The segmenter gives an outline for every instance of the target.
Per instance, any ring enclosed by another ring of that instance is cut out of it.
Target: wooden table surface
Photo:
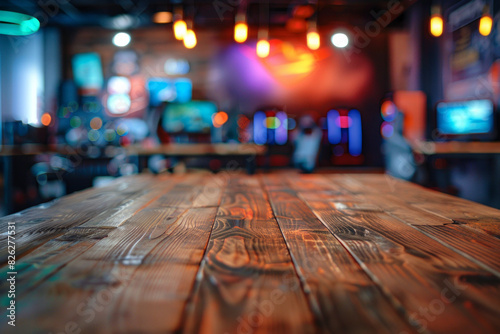
[[[426,155],[437,155],[460,154],[500,154],[500,142],[467,142],[453,141],[445,142],[425,141],[414,143],[413,142],[412,147],[415,152]]]
[[[161,154],[173,156],[210,156],[214,155],[225,156],[236,156],[240,155],[244,156],[261,155],[265,154],[267,150],[266,146],[254,144],[222,143],[209,144],[203,143],[195,143],[183,144],[171,143],[147,148],[140,145],[133,145],[126,147],[126,151],[130,154],[147,155],[152,155]]]
[[[107,187],[91,189],[67,196],[49,205],[35,207],[0,220],[2,255],[7,251],[7,225],[16,225],[16,328],[7,325],[6,308],[9,304],[6,257],[2,257],[1,304],[3,314],[0,327],[2,333],[306,333],[500,333],[500,211],[464,200],[431,191],[384,175],[352,174],[303,175],[288,173],[249,176],[231,173],[171,175],[142,175],[120,179]]]

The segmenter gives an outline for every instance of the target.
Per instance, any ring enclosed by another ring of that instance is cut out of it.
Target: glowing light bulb
[[[443,31],[443,20],[441,16],[439,15],[435,15],[431,17],[430,22],[430,30],[431,34],[435,37],[438,37],[442,35]]]
[[[45,126],[49,126],[51,122],[52,118],[50,114],[48,113],[44,113],[41,118],[41,123]]]
[[[259,40],[256,47],[256,52],[258,56],[258,57],[263,58],[267,57],[269,55],[270,49],[270,45],[268,41],[264,39],[260,40]]]
[[[220,127],[227,122],[228,118],[228,114],[226,112],[222,111],[221,111],[214,114],[213,119],[213,125],[218,128]]]
[[[174,35],[177,40],[183,40],[187,32],[187,26],[185,21],[181,20],[176,20],[173,26],[174,31]]]
[[[120,33],[115,34],[112,40],[112,43],[116,46],[120,47],[124,47],[128,45],[129,44],[131,40],[131,36],[127,33],[123,32],[118,32]]]
[[[479,23],[479,33],[484,36],[488,36],[491,32],[493,23],[492,17],[486,14],[482,16]]]
[[[184,46],[189,49],[191,49],[195,47],[197,43],[197,39],[195,34],[193,30],[189,29],[188,29],[184,37]]]
[[[163,12],[158,12],[153,15],[153,21],[154,23],[163,24],[172,22],[172,20],[173,16],[171,12],[167,12],[165,11]]]
[[[320,46],[320,38],[319,34],[315,31],[311,31],[307,33],[307,43],[308,47],[312,50],[317,50]]]
[[[349,44],[349,40],[348,36],[344,33],[336,33],[332,35],[331,40],[332,43],[335,47],[340,48],[344,48]]]
[[[246,23],[242,22],[235,24],[234,33],[234,37],[235,41],[239,43],[243,43],[247,40],[248,34],[248,27]]]

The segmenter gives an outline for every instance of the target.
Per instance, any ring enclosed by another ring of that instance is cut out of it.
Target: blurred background
[[[211,0],[1,0],[0,5],[0,144],[2,197],[0,215],[9,214],[91,186],[101,186],[117,177],[144,172],[180,173],[198,168],[217,172],[242,169],[251,174],[293,168],[305,173],[352,172],[387,173],[434,189],[500,208],[500,143],[498,139],[498,104],[500,96],[500,1],[485,0],[441,1],[321,0],[317,1]]]

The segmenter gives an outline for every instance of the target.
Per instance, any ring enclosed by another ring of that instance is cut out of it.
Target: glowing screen
[[[169,104],[166,108],[164,114],[162,125],[165,131],[171,133],[177,133],[181,132],[192,133],[209,133],[212,125],[212,115],[218,111],[217,107],[213,102],[207,101],[193,101],[185,103],[177,103]]]
[[[437,126],[441,134],[459,135],[488,133],[493,130],[494,120],[494,110],[493,103],[489,100],[469,100],[471,101],[449,102],[442,102],[437,105]]]

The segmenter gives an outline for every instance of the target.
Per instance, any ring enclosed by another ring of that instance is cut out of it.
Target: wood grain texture
[[[271,209],[257,179],[240,176],[231,176],[220,205],[204,259],[200,268],[192,302],[188,306],[184,327],[185,333],[311,333],[315,331],[312,314],[295,271],[279,228],[273,217]],[[245,192],[240,188],[245,185]]]
[[[369,193],[376,195],[390,194],[404,200],[410,206],[454,222],[463,223],[478,229],[496,237],[500,237],[500,210],[489,207],[452,196],[434,191],[430,191],[419,186],[385,175],[373,175],[373,177],[367,177],[367,175],[351,175],[347,177],[351,186],[356,183],[358,188],[353,193],[359,192],[364,194]],[[330,176],[331,181],[342,183],[338,176]]]
[[[316,214],[330,230],[334,233],[365,268],[372,278],[380,283],[386,291],[400,303],[417,324],[418,328],[437,333],[446,333],[466,330],[472,333],[494,332],[500,325],[498,303],[500,296],[500,280],[477,265],[434,240],[427,237],[413,228],[384,213],[376,213],[315,211]],[[456,293],[450,293],[452,288],[456,289]],[[430,315],[426,313],[432,308]]]
[[[32,250],[37,246],[66,233],[70,229],[90,221],[96,221],[105,220],[114,214],[118,213],[129,203],[149,192],[147,188],[153,184],[153,179],[149,177],[141,177],[137,179],[124,179],[123,182],[100,189],[93,189],[89,191],[84,191],[64,198],[48,206],[42,206],[3,218],[0,223],[3,231],[7,231],[7,222],[14,222],[16,226],[16,255],[19,260],[28,250]],[[0,240],[0,251],[4,253],[7,251],[6,232]],[[99,224],[91,224],[88,226],[99,226]]]
[[[427,206],[428,202],[422,200],[426,194],[417,194],[411,193],[405,197],[398,189],[388,192],[377,193],[376,189],[385,183],[393,184],[395,189],[401,182],[408,193],[408,185],[401,181],[385,176],[382,178],[371,178],[362,183],[366,187],[363,195],[357,195],[373,205],[430,236],[444,244],[451,247],[462,254],[468,256],[477,263],[499,277],[500,273],[499,266],[500,242],[492,232],[499,229],[500,224],[490,223],[491,218],[495,219],[495,209],[487,208],[486,212],[491,212],[486,224],[480,217],[477,222],[470,220],[468,211],[464,214],[467,218],[454,219],[420,208],[419,205]],[[449,200],[448,196],[430,192],[427,198],[433,196],[433,200],[443,207],[450,205],[442,199]],[[470,202],[461,200],[460,209],[473,207],[473,211],[478,212],[481,206],[475,206]],[[457,210],[450,208],[450,214]],[[363,180],[363,175],[357,177]],[[421,188],[416,187],[420,193]],[[444,208],[439,210],[443,212]],[[340,209],[337,205],[336,209]],[[352,207],[348,209],[356,209]]]
[[[267,188],[272,208],[286,241],[298,273],[307,292],[317,320],[327,332],[350,333],[389,333],[414,332],[385,296],[343,246],[316,217],[309,207],[299,199],[293,190],[285,186],[278,190],[274,187]],[[272,183],[272,177],[264,177],[264,184]],[[363,299],[358,298],[363,294]]]
[[[57,201],[0,219],[0,248],[5,252],[7,223],[16,222],[18,243],[16,298],[17,325],[14,329],[0,322],[1,333],[179,333],[397,333],[497,333],[500,328],[500,232],[500,211],[432,191],[383,175],[347,174],[302,175],[291,172],[253,176],[229,172],[216,174],[198,173],[179,175],[140,175],[120,179],[106,187],[92,189],[64,197]],[[9,283],[3,279],[0,283],[0,307],[7,307]],[[0,269],[1,278],[9,271],[4,262]]]

